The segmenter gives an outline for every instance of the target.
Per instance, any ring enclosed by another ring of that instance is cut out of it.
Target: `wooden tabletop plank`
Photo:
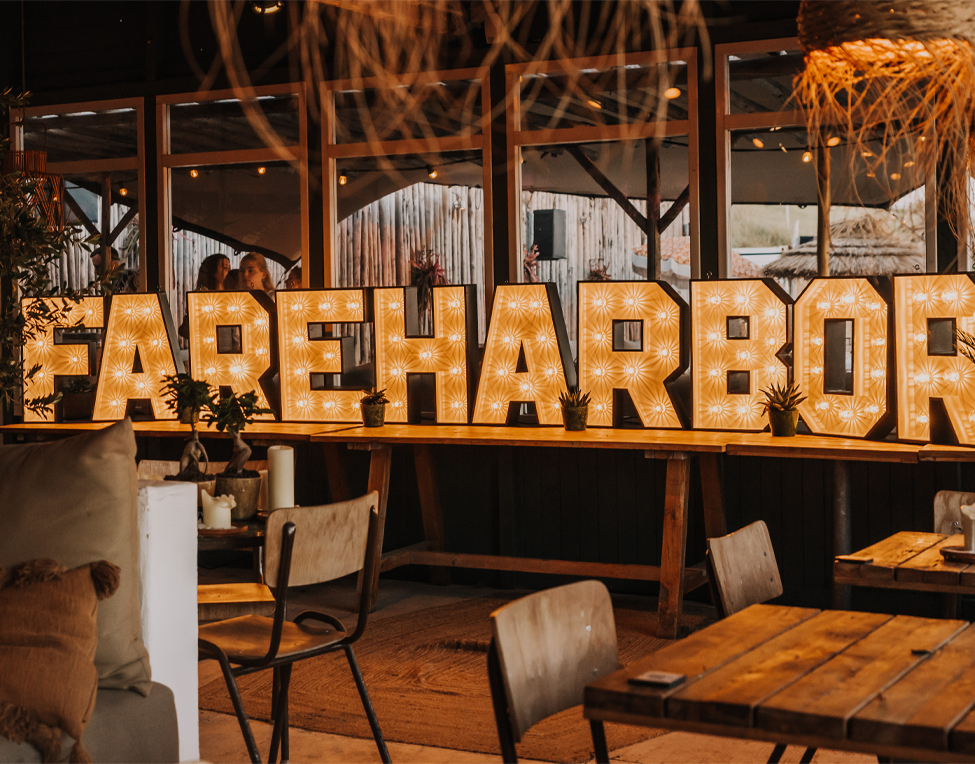
[[[666,698],[681,688],[666,689],[631,685],[627,679],[649,670],[666,671],[685,675],[688,681],[693,681],[816,615],[821,611],[815,609],[779,606],[755,605],[659,650],[618,672],[598,680],[586,688],[585,696],[587,709],[591,707],[603,712],[621,712],[641,714],[657,718],[664,717]]]
[[[756,711],[756,726],[779,733],[818,735],[842,740],[846,735],[847,721],[870,701],[965,628],[966,622],[897,616],[762,704]]]
[[[694,682],[674,693],[667,702],[667,717],[684,720],[754,727],[754,711],[761,704],[829,660],[838,653],[877,629],[892,617],[888,615],[839,611],[824,611]]]
[[[963,446],[952,446],[929,444],[921,447],[918,452],[919,461],[971,462],[969,461],[975,461],[975,448]]]
[[[969,754],[975,757],[975,711],[971,711],[958,724],[951,733],[949,741],[951,750],[961,753]]]
[[[946,751],[950,732],[971,710],[975,702],[975,628],[968,627],[941,649],[870,703],[849,720],[848,737],[853,740]]]
[[[971,565],[964,563],[944,561],[941,549],[946,545],[958,548],[959,540],[956,536],[945,536],[940,541],[899,565],[895,571],[895,579],[904,582],[920,582],[938,585],[955,586],[960,585],[960,574]]]
[[[895,570],[898,566],[942,540],[944,536],[939,534],[904,531],[895,534],[859,551],[847,556],[845,560],[836,560],[834,564],[834,574],[865,579],[885,579],[894,580]],[[848,561],[852,558],[864,561],[859,563]]]
[[[779,457],[874,461],[910,463],[917,463],[920,445],[892,442],[828,437],[824,436],[800,435],[793,437],[774,437],[769,433],[725,433],[728,437],[726,452],[731,455],[752,456],[775,456]]]

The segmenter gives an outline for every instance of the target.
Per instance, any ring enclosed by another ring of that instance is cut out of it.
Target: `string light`
[[[504,424],[510,402],[534,402],[540,425],[562,424],[557,398],[560,392],[576,382],[571,356],[562,354],[562,342],[538,343],[536,337],[540,332],[548,337],[565,337],[564,318],[555,284],[513,284],[497,286],[485,348],[480,381],[478,385],[473,421],[477,424]],[[515,372],[521,351],[525,359],[528,372]],[[553,376],[544,372],[552,367],[558,370]],[[528,384],[528,393],[523,392],[522,384]],[[565,378],[568,369],[571,379]]]
[[[276,294],[282,419],[286,421],[321,422],[361,422],[360,401],[363,393],[358,390],[312,390],[311,374],[340,374],[349,366],[348,357],[352,350],[352,338],[337,338],[309,339],[309,324],[362,323],[366,321],[364,292],[360,289],[336,289],[332,290],[281,290]]]
[[[187,293],[189,320],[191,372],[195,379],[207,381],[213,388],[230,387],[238,395],[253,391],[257,393],[259,405],[264,408],[272,408],[264,389],[277,370],[270,352],[272,318],[275,310],[274,302],[261,290],[248,291],[192,292]],[[221,348],[218,327],[239,327],[240,346],[238,352],[233,352],[236,348]],[[274,419],[273,415],[260,415],[259,419]],[[291,294],[283,290],[280,294]]]
[[[178,342],[163,319],[169,308],[164,293],[149,294],[117,294],[112,296],[104,340],[101,367],[96,391],[93,420],[117,420],[125,417],[127,404],[130,399],[149,399],[155,419],[160,420],[177,418],[168,406],[163,393],[164,376],[183,370],[172,353]],[[134,371],[137,356],[141,360],[143,372]]]
[[[970,415],[975,409],[975,367],[960,353],[949,355],[930,355],[928,319],[954,319],[957,329],[971,332],[975,331],[975,287],[969,274],[959,274],[900,276],[894,277],[894,320],[897,358],[896,381],[897,387],[898,435],[905,440],[925,442],[930,440],[930,398],[941,398],[958,442],[963,445],[975,445],[975,424]]]
[[[189,173],[191,178],[195,178],[194,179],[199,177],[199,172],[198,170],[194,168],[195,169],[191,169]]]
[[[794,305],[794,380],[808,399],[799,405],[800,414],[813,433],[851,437],[868,437],[887,415],[888,386],[886,370],[888,306],[866,278],[847,278],[839,279],[817,278],[808,285]],[[844,320],[853,322],[851,376],[852,394],[826,392],[824,373],[826,349],[824,338],[827,320]]]
[[[339,185],[343,186],[347,184],[348,180],[348,178],[346,174],[343,173],[339,175],[338,180]]]
[[[426,170],[427,174],[430,179],[435,179],[438,177],[438,173],[436,169],[431,165],[427,165]]]
[[[683,304],[678,297],[657,282],[580,282],[578,286],[579,302],[579,387],[589,392],[598,405],[590,410],[589,423],[594,426],[613,426],[613,390],[627,390],[644,426],[656,428],[679,428],[681,424],[665,384],[666,380],[683,368],[680,363],[681,311]],[[608,339],[612,337],[614,321],[640,322],[642,326],[643,347],[640,351],[616,350]]]
[[[257,168],[257,171],[259,175],[264,175],[266,172],[266,167],[262,166],[261,166]]]
[[[664,91],[664,97],[669,100],[675,99],[681,96],[681,90],[677,87],[670,87]]]
[[[416,327],[407,327],[404,306],[407,300],[416,301],[416,288],[378,289],[374,290],[377,388],[385,388],[390,399],[408,400],[407,373],[434,373],[437,422],[444,423],[468,423],[469,402],[473,399],[473,381],[469,374],[468,351],[476,346],[473,314],[469,314],[468,307],[475,305],[476,293],[474,286],[439,286],[433,288],[433,337],[407,338],[407,334],[416,333]],[[407,422],[408,405],[387,413],[386,420],[392,422]]]
[[[89,346],[85,344],[55,344],[55,325],[34,332],[34,336],[25,338],[23,349],[23,364],[25,372],[37,366],[41,368],[31,379],[25,374],[23,381],[23,394],[26,401],[55,394],[55,376],[87,376],[89,372]],[[103,299],[94,297],[87,297],[73,305],[59,298],[29,298],[22,301],[22,315],[30,315],[42,304],[46,306],[49,315],[57,315],[68,307],[57,327],[64,328],[82,326],[89,328],[103,328]],[[54,412],[50,409],[42,412],[23,407],[24,422],[54,422]]]
[[[787,306],[791,299],[773,282],[756,278],[752,280],[691,281],[692,357],[699,360],[692,368],[693,427],[702,429],[761,430],[768,424],[762,413],[764,397],[760,391],[772,384],[785,384],[788,370],[775,354],[787,343]],[[744,393],[729,393],[730,375],[735,372],[748,372],[748,390]],[[740,318],[747,323],[746,339],[729,337],[729,319]],[[709,366],[705,369],[700,359],[707,359]]]

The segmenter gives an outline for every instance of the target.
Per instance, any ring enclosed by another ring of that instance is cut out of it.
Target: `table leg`
[[[850,473],[851,469],[850,462],[846,461],[834,460],[833,509],[834,537],[833,539],[834,555],[846,555],[852,552],[851,488]],[[834,609],[850,610],[852,606],[852,590],[850,586],[833,583],[832,604]]]
[[[714,538],[726,535],[727,531],[723,494],[723,485],[721,467],[720,454],[704,452],[698,456],[701,485],[705,533],[707,538]]]
[[[352,498],[348,485],[347,474],[345,466],[344,454],[339,443],[324,443],[323,446],[325,466],[330,498],[332,502],[344,501]]]
[[[430,447],[425,444],[414,444],[413,450],[424,533],[424,537],[432,551],[444,551],[444,536],[442,508],[440,502],[434,462]],[[439,585],[449,585],[450,581],[449,569],[441,567],[430,567],[432,583]]]
[[[387,444],[369,444],[368,449],[370,453],[370,466],[367,492],[377,491],[379,495],[378,513],[379,517],[379,535],[378,544],[381,551],[382,547],[389,489],[391,460],[391,447]],[[357,587],[357,593],[361,596],[362,586],[368,586],[370,590],[369,603],[370,613],[374,607],[377,597],[379,578],[379,570],[377,566],[373,580],[369,582],[364,581],[364,572],[360,571]]]
[[[689,475],[689,460],[684,453],[673,453],[668,456],[667,463],[659,595],[657,637],[673,639],[677,637],[682,609],[683,586],[686,546]]]

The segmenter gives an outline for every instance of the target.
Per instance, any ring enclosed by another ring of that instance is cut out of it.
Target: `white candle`
[[[964,536],[965,550],[975,550],[975,505],[965,505],[960,507],[962,529]]]
[[[201,497],[203,504],[203,524],[210,528],[228,529],[232,527],[231,516],[231,510],[235,505],[235,498],[224,494],[218,497],[212,497],[207,493],[203,493]]]
[[[270,446],[268,450],[268,507],[270,511],[281,508],[295,507],[294,496],[294,449],[287,446]]]

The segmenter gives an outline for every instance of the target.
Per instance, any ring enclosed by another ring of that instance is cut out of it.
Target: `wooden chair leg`
[[[779,764],[780,761],[787,747],[785,744],[776,744],[766,764]]]
[[[391,760],[377,719],[351,645],[345,645],[344,649],[366,714],[375,740],[382,760],[386,764],[391,764]]]
[[[604,727],[603,722],[599,720],[590,720],[591,733],[593,741],[595,762],[598,764],[609,764],[609,757]]]

